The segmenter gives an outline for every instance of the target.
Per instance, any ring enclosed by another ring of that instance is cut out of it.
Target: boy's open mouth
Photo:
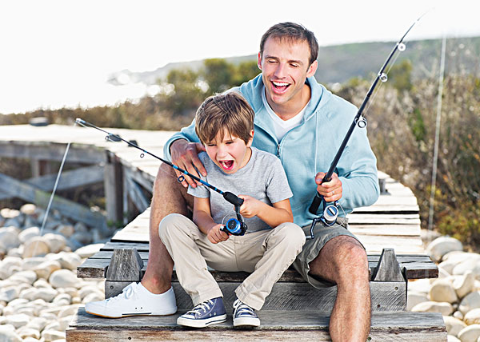
[[[232,160],[226,160],[222,161],[219,161],[220,164],[223,168],[224,169],[228,171],[232,169],[234,165],[234,161]]]

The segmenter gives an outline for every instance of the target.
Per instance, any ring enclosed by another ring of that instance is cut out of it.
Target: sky
[[[415,20],[428,11],[409,34],[408,39],[441,38],[445,33],[447,37],[480,36],[480,0],[404,0],[400,1],[378,0],[292,1],[278,0],[274,1],[248,0],[237,1],[203,0],[154,1],[150,0],[123,1],[99,0],[0,0],[0,114],[19,113],[40,108],[49,109],[80,106],[111,105],[143,96],[148,90],[144,85],[114,86],[106,83],[109,75],[120,70],[143,71],[153,70],[170,62],[189,61],[207,58],[249,55],[257,53],[261,35],[272,25],[284,21],[295,21],[314,31],[321,46],[355,42],[397,41]]]

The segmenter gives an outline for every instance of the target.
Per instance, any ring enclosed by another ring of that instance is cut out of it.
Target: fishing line
[[[48,217],[51,207],[57,188],[63,169],[69,150],[71,143],[71,141],[68,143],[60,166],[52,192],[50,196],[48,204],[45,213],[40,231],[40,236],[42,236]],[[37,247],[39,241],[37,241],[34,246],[33,252],[32,256],[35,256],[36,251]]]
[[[436,125],[435,136],[435,140],[433,162],[432,174],[431,189],[430,199],[429,214],[428,229],[430,232],[433,228],[434,207],[436,187],[437,168],[438,160],[439,140],[441,119],[442,103],[443,92],[444,84],[445,64],[446,46],[446,37],[444,33],[442,41],[441,56],[440,67],[439,80],[437,102]]]

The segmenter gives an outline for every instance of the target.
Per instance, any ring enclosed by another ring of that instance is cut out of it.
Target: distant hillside
[[[395,45],[395,42],[372,42],[370,43],[358,43],[321,47],[318,60],[319,66],[316,75],[317,80],[325,84],[342,83],[354,77],[370,78],[372,74],[376,74]],[[413,66],[413,78],[421,78],[435,75],[438,69],[441,47],[441,39],[434,40],[423,40],[407,42],[407,49],[398,56],[397,63],[405,59],[409,59]],[[447,38],[447,58],[446,71],[458,73],[463,72],[467,73],[478,72],[480,53],[480,37]],[[158,79],[166,76],[171,69],[190,68],[197,71],[203,64],[202,60],[188,62],[176,63],[170,63],[165,66],[152,71],[138,72],[132,72],[128,70],[123,70],[111,75],[109,82],[116,85],[141,82],[150,85],[155,84]],[[256,55],[226,58],[229,62],[234,64],[248,60],[256,60]]]

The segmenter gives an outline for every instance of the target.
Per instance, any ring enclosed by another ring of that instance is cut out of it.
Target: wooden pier
[[[41,127],[21,125],[17,126],[0,126],[0,158],[27,158],[31,160],[33,178],[26,180],[20,180],[0,174],[0,198],[19,197],[32,202],[38,199],[41,206],[52,188],[56,170],[49,169],[48,163],[61,161],[67,144],[72,143],[66,161],[83,165],[80,169],[65,172],[58,186],[64,189],[103,181],[107,200],[107,218],[83,208],[74,207],[70,216],[98,228],[106,224],[106,220],[120,222],[132,212],[141,213],[119,232],[95,255],[78,268],[77,276],[83,278],[106,278],[106,297],[114,295],[130,282],[140,280],[148,262],[148,247],[149,197],[160,161],[148,156],[141,158],[141,152],[123,143],[107,142],[101,132],[80,127],[52,125]],[[349,228],[362,242],[367,250],[372,277],[372,320],[371,341],[447,341],[446,329],[440,314],[405,312],[408,280],[438,277],[438,269],[425,254],[420,236],[419,208],[412,191],[385,174],[380,173],[381,186],[384,190],[378,201],[372,206],[357,209],[349,216]],[[328,341],[328,316],[335,298],[336,286],[321,293],[307,285],[294,270],[287,270],[275,287],[260,315],[262,327],[248,331],[233,329],[231,319],[224,324],[200,330],[191,330],[176,326],[176,317],[191,307],[191,302],[179,285],[174,274],[173,283],[180,313],[165,317],[131,317],[118,320],[104,319],[89,315],[81,308],[67,331],[67,341],[126,341],[139,340],[148,341],[171,340],[251,340],[274,341],[285,339]],[[108,129],[126,140],[135,141],[138,145],[159,156],[163,155],[163,145],[173,132],[161,132]],[[123,256],[139,262],[135,267],[139,270],[135,278],[123,279],[112,277],[115,272],[109,268],[114,259]],[[233,290],[245,276],[243,273],[213,272],[224,293],[227,305],[232,301]],[[76,204],[57,197],[52,207],[63,210]],[[292,299],[303,302],[294,309],[286,306]],[[393,266],[394,271],[389,274],[380,271]]]

